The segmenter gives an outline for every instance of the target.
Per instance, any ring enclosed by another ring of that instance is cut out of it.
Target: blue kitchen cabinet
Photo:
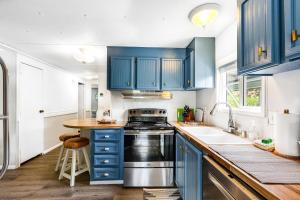
[[[214,88],[215,84],[215,39],[206,37],[198,37],[193,39],[191,43],[187,46],[186,50],[186,54],[184,75],[185,79],[184,83],[185,89],[190,90],[194,90],[208,88]]]
[[[287,62],[296,60],[300,59],[300,1],[298,0],[284,0],[284,21],[285,48],[285,57]]]
[[[171,59],[163,58],[161,63],[161,89],[164,90],[182,90],[183,88],[183,82],[184,76],[183,78],[184,73],[183,68],[183,60],[181,59]]]
[[[175,181],[178,188],[182,197],[184,197],[184,193],[185,173],[185,151],[184,153],[185,147],[185,140],[180,134],[176,134],[176,166],[175,175],[176,173]]]
[[[176,135],[176,172],[175,181],[181,195],[184,200],[202,200],[202,152],[178,133]]]
[[[115,183],[123,183],[124,149],[124,129],[96,129],[91,131],[90,144],[90,150],[91,170],[90,177],[91,181],[110,181],[112,184],[115,180]]]
[[[110,61],[109,74],[110,74],[109,79],[109,88],[113,90],[134,89],[134,73],[135,75],[134,68],[134,57],[111,57]]]
[[[280,64],[280,40],[279,27],[280,19],[279,0],[239,0],[239,9],[240,13],[239,17],[238,36],[238,74],[242,75],[247,74],[251,74],[258,71]]]
[[[160,88],[160,59],[158,58],[153,58],[139,57],[138,59],[137,57],[136,72],[137,70],[136,77],[136,88],[139,90],[159,90]]]
[[[185,178],[184,191],[185,200],[201,200],[202,198],[202,152],[190,143],[188,141],[186,144],[185,169]]]

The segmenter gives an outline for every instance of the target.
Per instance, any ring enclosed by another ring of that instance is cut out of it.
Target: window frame
[[[233,113],[241,115],[245,115],[259,117],[265,117],[266,115],[266,106],[267,100],[266,96],[267,92],[267,81],[266,77],[262,76],[261,77],[261,106],[257,107],[249,106],[241,106],[237,108],[232,108]],[[231,71],[229,70],[234,70],[238,67],[236,61],[223,65],[216,70],[216,76],[217,84],[216,82],[217,90],[217,102],[226,102],[227,104],[227,87],[226,78],[224,78],[224,76],[226,77],[226,72]],[[240,90],[240,94],[244,95],[240,98],[240,105],[245,103],[245,99],[246,90],[245,83],[246,77],[244,76],[240,76],[238,77],[239,81],[239,84],[241,84]],[[223,112],[228,112],[228,108],[224,105],[219,107],[218,111]]]

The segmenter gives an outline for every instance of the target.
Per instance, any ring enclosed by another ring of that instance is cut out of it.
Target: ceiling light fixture
[[[89,50],[85,48],[79,48],[79,50],[73,55],[74,59],[75,59],[80,62],[84,64],[86,64],[93,63],[95,60],[95,58]]]
[[[203,4],[195,8],[190,12],[188,17],[189,17],[190,20],[194,25],[204,27],[208,24],[213,22],[217,17],[220,10],[220,5],[215,3],[206,3],[208,4]]]

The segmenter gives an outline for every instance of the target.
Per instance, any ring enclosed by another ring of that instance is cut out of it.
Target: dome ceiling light
[[[80,62],[84,64],[94,63],[93,62],[95,61],[95,57],[94,56],[88,49],[84,48],[80,48],[77,52],[75,52],[73,56],[74,58],[75,59]]]
[[[188,17],[189,17],[190,20],[194,25],[204,27],[208,24],[213,22],[217,17],[220,10],[220,5],[215,3],[206,3],[208,4],[203,4],[195,8],[190,12]]]

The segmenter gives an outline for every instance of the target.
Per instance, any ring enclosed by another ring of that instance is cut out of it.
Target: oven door
[[[124,185],[128,187],[143,187],[147,186],[150,187],[173,186],[173,182],[174,172],[173,168],[174,166],[174,156],[175,152],[174,139],[174,130],[125,130],[124,145],[124,172]]]

